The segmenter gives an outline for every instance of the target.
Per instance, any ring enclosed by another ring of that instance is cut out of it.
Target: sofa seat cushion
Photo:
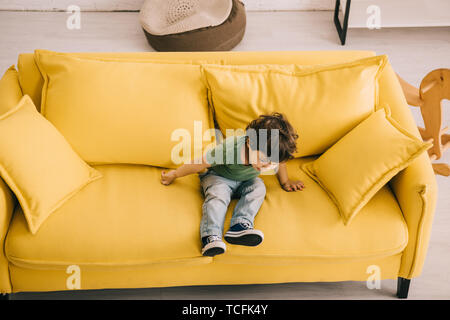
[[[264,232],[264,240],[258,247],[247,247],[227,244],[227,252],[214,258],[216,262],[233,263],[282,264],[303,263],[310,260],[336,263],[350,259],[363,259],[394,255],[402,252],[408,241],[407,227],[395,197],[388,185],[384,186],[367,204],[354,219],[351,225],[345,226],[337,208],[324,190],[301,170],[300,166],[315,159],[317,157],[306,157],[292,160],[288,162],[288,171],[291,179],[303,181],[306,187],[303,191],[287,192],[281,189],[275,176],[262,176],[267,188],[266,198],[260,210],[255,219],[255,228]],[[227,213],[224,232],[228,230],[232,211],[237,201],[233,200]]]
[[[255,221],[255,226],[266,234],[263,243],[257,247],[244,247],[227,244],[227,253],[212,258],[201,256],[200,227],[202,199],[198,177],[194,175],[179,179],[170,186],[162,186],[159,181],[160,169],[145,166],[117,165],[94,166],[104,177],[93,182],[49,217],[36,234],[32,235],[27,229],[20,207],[16,210],[6,241],[6,253],[10,263],[29,268],[66,268],[74,263],[82,269],[90,267],[132,267],[159,264],[196,264],[209,263],[213,260],[222,263],[279,264],[296,264],[312,259],[320,259],[324,262],[395,255],[401,252],[405,246],[408,238],[405,222],[394,196],[388,186],[383,187],[367,204],[349,226],[344,225],[338,210],[325,191],[305,174],[300,168],[301,164],[311,161],[316,157],[294,159],[288,163],[290,178],[303,180],[307,188],[301,191],[289,194],[280,188],[275,176],[263,176],[267,189],[266,199]],[[236,203],[234,199],[226,216],[225,231],[228,229],[232,210]]]
[[[201,216],[202,199],[199,188],[198,177],[193,176],[178,180],[168,188],[160,183],[160,169],[146,166],[128,165],[104,165],[95,167],[104,177],[93,182],[72,198],[50,216],[34,236],[29,232],[20,206],[16,209],[7,238],[5,251],[10,262],[29,268],[41,268],[66,267],[73,264],[79,265],[81,269],[88,267],[152,265],[163,263],[210,263],[212,258],[201,256],[199,227]]]

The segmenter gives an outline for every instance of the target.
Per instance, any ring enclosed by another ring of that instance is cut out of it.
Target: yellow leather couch
[[[159,183],[161,169],[148,166],[116,164],[94,166],[104,177],[88,186],[50,217],[35,236],[29,232],[22,210],[9,188],[0,178],[0,293],[69,290],[68,279],[72,274],[70,266],[79,266],[80,289],[164,287],[194,285],[265,284],[269,283],[367,280],[374,265],[379,267],[381,279],[411,279],[420,275],[426,255],[437,194],[436,180],[428,157],[425,152],[409,166],[398,174],[371,199],[350,226],[343,225],[336,207],[324,191],[299,168],[303,163],[315,160],[315,156],[291,160],[287,165],[292,179],[301,179],[307,187],[306,192],[286,193],[279,186],[275,176],[263,176],[267,189],[267,198],[254,223],[265,233],[265,241],[258,247],[229,246],[226,254],[213,257],[202,257],[199,235],[202,200],[198,178],[194,176],[185,177],[169,188]],[[79,53],[80,56],[142,58],[158,60],[186,60],[238,65],[263,63],[308,65],[341,63],[375,55],[369,51],[323,51],[319,52],[213,52],[207,53]],[[414,135],[420,136],[394,71],[388,63],[381,76],[379,86],[380,103],[389,103],[393,118]],[[19,81],[23,94],[28,94],[39,106],[43,81],[32,54],[21,54],[18,61]],[[231,203],[225,223],[227,227],[235,201]]]

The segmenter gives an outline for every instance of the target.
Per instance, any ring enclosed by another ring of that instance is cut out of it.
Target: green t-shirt
[[[232,136],[225,139],[219,144],[208,152],[206,158],[207,162],[211,165],[212,170],[219,175],[232,180],[240,181],[244,181],[256,178],[260,173],[250,165],[245,165],[242,159],[243,146],[244,146],[247,137],[245,136]]]

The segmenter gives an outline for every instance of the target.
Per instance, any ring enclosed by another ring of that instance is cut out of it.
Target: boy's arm
[[[170,184],[177,178],[179,178],[188,175],[200,172],[211,166],[206,161],[203,157],[201,163],[195,163],[199,161],[194,161],[194,163],[192,164],[184,164],[175,170],[171,170],[167,172],[162,170],[161,175],[161,183],[165,185],[169,185]]]
[[[287,167],[285,162],[283,162],[279,164],[278,172],[277,173],[277,177],[281,187],[286,191],[291,192],[289,191],[294,191],[303,190],[305,187],[302,181],[299,180],[295,181],[290,180],[288,176]]]

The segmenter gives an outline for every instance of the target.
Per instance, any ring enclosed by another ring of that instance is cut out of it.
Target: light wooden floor
[[[357,29],[349,29],[347,44],[344,48],[339,44],[332,20],[332,12],[249,12],[247,20],[247,28],[244,40],[235,50],[247,51],[265,50],[320,50],[367,49],[388,55],[395,70],[412,84],[417,85],[427,72],[438,67],[450,67],[450,28],[439,28],[383,29],[379,30]],[[37,48],[59,51],[144,51],[153,50],[148,46],[138,22],[137,13],[81,13],[81,30],[67,30],[66,25],[67,13],[52,13],[0,12],[0,71],[6,70],[10,65],[15,64],[19,53],[32,51]],[[86,299],[100,298],[117,299],[312,299],[390,299],[394,297],[396,283],[392,280],[383,281],[381,290],[368,290],[364,282],[318,283],[305,283],[268,285],[176,287],[176,288],[125,290],[107,290],[87,292],[66,293],[16,294],[15,299],[41,298]],[[438,176],[439,196],[430,245],[422,276],[413,280],[409,299],[450,299],[450,179]],[[447,100],[444,104],[444,123],[450,126],[450,105]],[[421,126],[418,109],[413,111],[416,120]],[[450,162],[450,152],[448,152],[443,161]]]

